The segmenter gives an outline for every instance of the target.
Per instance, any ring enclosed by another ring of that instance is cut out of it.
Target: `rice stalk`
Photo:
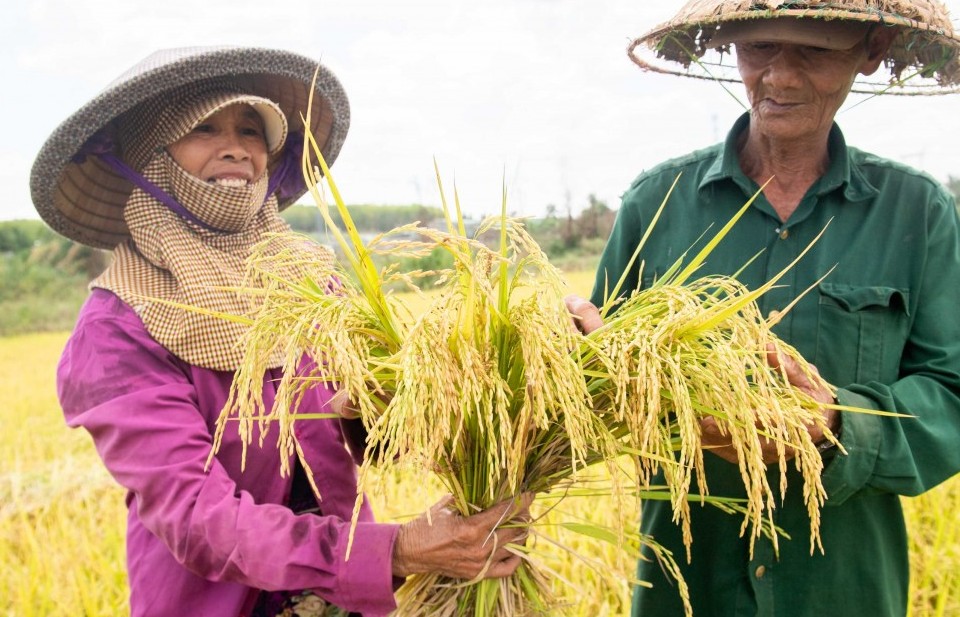
[[[699,424],[703,417],[712,416],[739,454],[739,471],[749,500],[742,530],[750,529],[751,544],[761,533],[763,517],[770,517],[776,506],[776,495],[786,492],[787,451],[793,454],[793,463],[804,477],[804,497],[811,522],[811,549],[819,544],[819,511],[826,496],[819,478],[823,462],[806,428],[814,424],[826,431],[819,403],[789,385],[780,373],[766,363],[766,345],[776,341],[778,351],[802,361],[796,351],[775,338],[754,303],[747,303],[731,314],[728,308],[750,292],[730,278],[708,276],[685,285],[661,283],[629,295],[608,325],[592,334],[599,348],[585,364],[597,385],[593,400],[598,409],[607,409],[628,427],[625,440],[634,458],[641,484],[648,484],[659,469],[670,491],[674,520],[682,526],[685,544],[691,543],[688,494],[694,485],[701,495],[709,495],[709,485],[705,474]],[[776,443],[781,474],[779,487],[770,487],[761,448],[764,439]],[[711,320],[714,314],[728,314],[725,319]],[[713,323],[708,329],[698,324]]]
[[[363,489],[374,466],[413,465],[435,472],[465,516],[523,492],[546,493],[578,478],[578,472],[600,462],[610,465],[626,453],[634,463],[633,479],[628,484],[621,473],[606,490],[621,498],[650,488],[657,469],[663,472],[676,519],[689,545],[689,502],[710,500],[699,433],[699,418],[713,415],[741,454],[740,471],[749,498],[737,508],[753,540],[771,527],[776,492],[767,482],[759,445],[764,438],[779,444],[783,493],[788,450],[809,483],[805,491],[815,540],[823,494],[819,481],[820,459],[804,425],[821,421],[815,403],[806,401],[766,364],[766,343],[775,340],[747,290],[728,277],[708,277],[678,284],[693,271],[689,265],[650,288],[629,294],[600,330],[584,338],[572,329],[562,297],[562,279],[520,223],[502,214],[485,221],[477,235],[497,231],[503,244],[494,251],[476,239],[459,236],[460,225],[450,224],[447,231],[416,228],[422,241],[380,245],[381,252],[440,247],[452,255],[454,267],[443,274],[436,298],[417,318],[384,324],[382,315],[402,313],[389,295],[372,293],[322,258],[258,252],[251,262],[250,282],[260,300],[247,340],[247,362],[240,371],[226,417],[279,423],[279,443],[288,457],[298,454],[290,415],[304,389],[320,381],[333,383],[350,395],[368,429],[368,451],[359,479]],[[400,614],[514,615],[543,613],[556,606],[530,553],[517,546],[525,560],[517,574],[504,581],[456,581],[433,575],[412,576],[398,595]],[[259,377],[280,351],[285,367],[273,410],[264,410],[258,397]],[[591,530],[597,540],[608,541],[612,532],[627,551],[629,531]],[[371,297],[381,304],[379,312],[370,306]]]
[[[362,242],[314,138],[307,131],[303,170],[310,193],[345,255],[345,267],[332,262],[329,252],[303,242],[297,249],[275,251],[268,240],[252,256],[244,289],[254,299],[244,360],[217,426],[217,442],[233,417],[247,444],[255,419],[264,433],[275,421],[286,474],[293,456],[302,458],[293,429],[302,392],[319,383],[331,384],[356,407],[369,436],[359,478],[361,492],[367,489],[375,468],[419,468],[434,473],[466,516],[524,492],[576,500],[582,471],[601,463],[614,473],[604,490],[617,504],[642,496],[669,499],[689,552],[691,501],[715,505],[743,518],[741,533],[749,534],[751,546],[764,532],[777,541],[772,513],[786,490],[787,465],[794,464],[804,479],[803,493],[811,523],[811,551],[819,545],[819,510],[825,498],[819,476],[823,464],[806,428],[814,424],[827,432],[816,401],[789,386],[783,374],[767,364],[768,343],[806,367],[796,351],[776,339],[754,303],[776,280],[750,291],[728,276],[693,277],[752,200],[691,259],[682,258],[649,289],[622,291],[624,277],[613,283],[602,310],[607,324],[585,337],[574,331],[564,303],[561,277],[519,220],[507,217],[505,190],[500,215],[486,219],[473,239],[466,236],[456,190],[452,216],[437,172],[447,231],[405,226],[421,236],[417,241],[393,240],[389,232],[368,245]],[[460,581],[436,575],[412,575],[398,593],[399,615],[527,615],[551,613],[563,599],[551,596],[545,576],[550,572],[531,546],[513,546],[523,560],[517,572],[507,579]],[[453,266],[439,274],[438,291],[426,309],[415,316],[385,290],[388,282],[401,281],[417,291],[420,273],[375,268],[371,255],[423,254],[438,248],[450,253]],[[699,423],[711,416],[737,452],[746,497],[742,502],[709,495]],[[625,527],[614,529],[566,521],[561,527],[598,543],[613,544],[631,556],[647,545],[685,590],[672,556]],[[283,369],[273,408],[264,409],[261,391],[264,370],[280,365]],[[767,481],[762,444],[775,443],[781,479],[778,488]],[[633,463],[630,475],[619,473],[617,467],[625,455]],[[347,233],[335,228],[330,208],[337,208]],[[480,240],[485,234],[499,237],[495,249]],[[531,521],[534,537],[554,542]],[[665,486],[653,487],[655,473],[662,472]]]

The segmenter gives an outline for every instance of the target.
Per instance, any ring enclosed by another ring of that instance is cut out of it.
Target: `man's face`
[[[167,147],[168,152],[185,171],[206,182],[232,186],[243,186],[259,180],[266,167],[268,157],[262,117],[250,106],[245,104],[236,104],[225,108],[201,122],[191,132]]]
[[[866,45],[863,41],[846,50],[832,50],[802,45],[766,42],[754,42],[736,44],[738,68],[747,92],[751,108],[751,128],[772,139],[790,139],[828,132],[835,115],[847,96],[857,75],[868,70]]]

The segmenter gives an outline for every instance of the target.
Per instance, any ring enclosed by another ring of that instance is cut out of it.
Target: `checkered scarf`
[[[135,188],[123,212],[132,237],[115,248],[113,264],[90,285],[112,291],[137,311],[150,335],[179,358],[192,364],[216,370],[236,370],[242,362],[243,350],[238,344],[247,329],[241,324],[173,306],[167,302],[235,315],[247,315],[254,308],[252,298],[225,289],[243,285],[246,262],[254,245],[277,233],[287,232],[291,229],[278,215],[276,198],[272,196],[264,202],[267,174],[255,183],[245,187],[222,186],[204,182],[183,170],[164,150],[156,153],[143,172],[144,177],[172,196],[202,222],[219,231],[206,229],[179,216],[145,192]],[[307,249],[302,240],[281,236],[272,239],[271,252],[294,246],[301,250]],[[273,357],[273,367],[282,365],[282,356]],[[309,250],[330,251],[324,247],[310,245]]]

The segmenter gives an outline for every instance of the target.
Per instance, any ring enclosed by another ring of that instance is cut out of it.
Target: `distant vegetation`
[[[959,212],[960,210],[960,177],[948,176],[948,179],[946,185],[953,194],[956,200],[956,204]]]
[[[110,253],[76,244],[56,234],[39,220],[0,221],[0,336],[30,332],[71,330],[80,305],[87,294],[87,283],[104,269],[110,260]],[[527,227],[554,265],[567,272],[593,270],[615,218],[615,211],[591,194],[587,204],[580,208],[548,206],[545,217],[526,220]],[[415,222],[427,226],[440,227],[444,224],[442,210],[436,207],[414,204],[391,206],[363,205],[350,206],[351,215],[363,235],[367,237]],[[315,206],[294,205],[281,214],[294,229],[325,244],[333,243]],[[450,267],[449,256],[439,249],[425,257],[408,260],[396,265],[403,270],[434,270]],[[946,185],[960,202],[960,177],[949,176]],[[481,221],[470,221],[474,227]]]
[[[87,283],[109,264],[110,253],[74,243],[56,234],[39,220],[0,221],[0,336],[31,332],[70,330],[87,292]],[[592,269],[612,224],[614,212],[591,195],[587,207],[575,217],[570,211],[560,215],[551,206],[546,217],[527,221],[527,226],[554,264],[566,270]],[[402,206],[355,205],[350,207],[351,216],[362,234],[368,237],[411,223],[437,227],[444,225],[442,209],[415,204]],[[315,207],[294,205],[281,214],[295,230],[315,238],[325,244],[333,244]],[[395,265],[404,270],[437,270],[451,266],[448,255],[439,249],[424,257],[410,259]],[[480,222],[470,221],[474,227]]]
[[[354,205],[349,207],[351,217],[359,229],[368,232],[384,232],[397,227],[418,221],[423,225],[442,218],[443,214],[441,208],[414,204],[412,205]],[[286,209],[281,215],[295,230],[305,233],[318,233],[324,231],[325,225],[316,206],[295,205]],[[338,213],[334,210],[331,215],[336,223],[342,227],[342,222]]]
[[[68,329],[72,327],[78,309],[86,295],[86,283],[108,264],[109,253],[74,243],[56,234],[38,220],[0,221],[0,336],[31,331],[47,331]]]

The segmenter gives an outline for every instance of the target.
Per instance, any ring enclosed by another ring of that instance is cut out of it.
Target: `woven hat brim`
[[[788,43],[834,50],[848,50],[866,38],[869,27],[865,22],[853,22],[846,20],[834,20],[823,22],[808,20],[795,20],[780,19],[771,21],[752,20],[724,21],[706,46],[714,48],[737,43],[762,42]]]
[[[954,93],[960,85],[960,37],[955,33],[946,8],[935,0],[925,0],[921,3],[901,0],[849,0],[845,2],[809,2],[802,5],[771,0],[760,2],[744,0],[692,0],[683,7],[674,18],[655,27],[632,42],[628,48],[630,58],[643,68],[679,75],[700,76],[677,70],[662,70],[639,57],[637,50],[643,48],[653,51],[657,57],[687,69],[713,47],[710,42],[719,24],[736,21],[787,18],[802,19],[843,20],[900,27],[903,31],[893,42],[885,63],[890,72],[891,83],[897,82],[907,71],[934,81],[934,86],[925,89],[924,94]],[[898,94],[902,93],[886,85],[864,84],[864,88],[857,91],[879,94]]]
[[[122,211],[133,188],[129,182],[95,156],[86,157],[82,162],[73,162],[83,145],[95,134],[120,116],[157,97],[169,96],[184,88],[208,81],[226,83],[242,92],[268,99],[281,107],[291,131],[303,128],[301,114],[305,115],[312,81],[316,72],[316,93],[310,127],[329,165],[336,160],[348,130],[350,121],[349,103],[343,88],[334,74],[313,59],[286,51],[256,48],[184,48],[158,52],[132,68],[58,126],[44,144],[33,165],[30,183],[33,203],[43,220],[57,232],[78,242],[98,248],[111,249],[129,236]],[[297,200],[303,193],[286,196],[279,206],[282,210]],[[272,168],[278,161],[274,159],[268,164]]]

